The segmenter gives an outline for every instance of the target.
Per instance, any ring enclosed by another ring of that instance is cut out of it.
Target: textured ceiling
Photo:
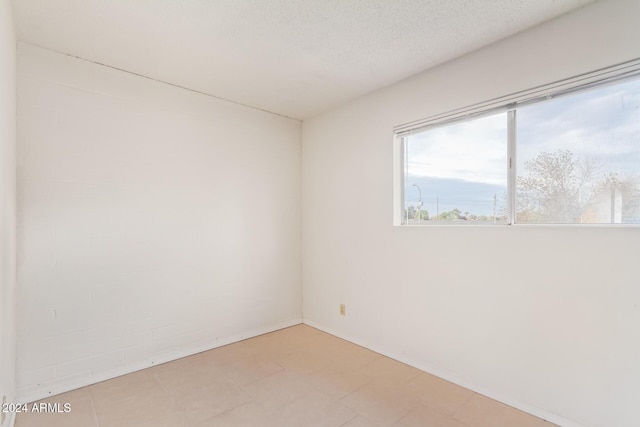
[[[557,16],[588,3],[592,0],[55,0],[13,0],[13,7],[19,40],[273,112],[291,117],[304,119],[359,96]]]

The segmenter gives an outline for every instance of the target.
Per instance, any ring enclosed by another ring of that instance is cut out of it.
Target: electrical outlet
[[[340,304],[340,315],[345,316],[346,314],[346,308],[345,304]]]

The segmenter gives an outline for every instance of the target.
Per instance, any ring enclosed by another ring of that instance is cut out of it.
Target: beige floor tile
[[[253,339],[249,340],[227,345],[203,352],[197,355],[204,363],[210,366],[216,366],[223,369],[229,364],[233,363],[236,359],[249,357],[257,355],[260,355],[260,352],[255,352],[251,345],[245,344]]]
[[[280,427],[273,420],[273,416],[260,405],[251,401],[214,417],[193,425],[196,427]]]
[[[224,376],[234,383],[241,386],[246,385],[276,373],[284,369],[282,366],[261,356],[255,355],[250,355],[238,358],[224,367]]]
[[[289,341],[285,337],[277,336],[266,337],[264,336],[260,336],[247,341],[243,345],[246,349],[254,354],[260,354],[265,356],[272,360],[278,357],[282,357],[299,350],[300,346],[298,343]]]
[[[301,342],[304,346],[306,350],[321,353],[330,359],[339,358],[346,352],[353,348],[353,344],[345,340],[326,333],[321,332],[312,336],[312,339],[307,339]]]
[[[200,353],[190,356],[181,358],[165,363],[154,366],[145,370],[155,375],[167,372],[172,372],[178,370],[188,369],[192,369],[195,367],[202,367],[203,369],[206,364],[203,360],[202,355],[206,353]]]
[[[278,426],[285,427],[291,426],[292,427],[304,426],[315,427],[337,427],[341,426],[356,416],[357,414],[343,405],[339,402],[320,392],[312,392],[284,406],[273,413],[273,420]]]
[[[390,388],[397,387],[401,387],[422,373],[423,371],[387,357],[383,357],[376,359],[357,371],[368,376],[372,383],[383,385]]]
[[[415,408],[408,414],[401,419],[396,425],[398,427],[464,427],[462,423],[434,409],[424,406],[420,406]]]
[[[470,427],[543,427],[549,426],[543,420],[479,394],[475,394],[453,417]]]
[[[314,340],[318,336],[324,334],[323,332],[317,329],[312,327],[305,324],[300,324],[293,326],[289,327],[278,330],[271,333],[275,336],[281,337],[292,340]]]
[[[379,427],[379,425],[364,417],[360,416],[356,416],[348,422],[342,426],[340,427]]]
[[[342,403],[360,415],[382,426],[390,426],[407,414],[416,406],[414,402],[404,396],[388,391],[388,389],[379,385],[368,385],[357,390],[341,399]]]
[[[175,398],[176,405],[186,416],[190,422],[197,423],[214,417],[248,402],[251,398],[236,385],[225,379],[213,382],[207,386],[191,389]]]
[[[95,384],[90,386],[90,390],[95,403],[97,407],[106,403],[110,403],[131,398],[135,396],[144,395],[157,390],[162,390],[162,387],[158,381],[152,374],[150,370],[142,370]]]
[[[370,379],[367,375],[354,371],[345,371],[333,365],[313,374],[309,378],[315,388],[336,399],[339,399],[369,383]]]
[[[242,387],[243,390],[256,402],[261,405],[268,411],[274,411],[283,406],[297,399],[303,395],[314,391],[312,384],[307,380],[305,376],[287,370],[286,369]]]
[[[489,427],[554,427],[549,423],[359,346],[304,325],[299,325],[157,366],[47,399],[43,403],[70,403],[72,410],[67,414],[30,413],[17,415],[16,427],[230,427],[343,426],[347,427],[390,426]]]
[[[87,387],[58,395],[33,403],[27,404],[28,412],[17,414],[15,427],[40,427],[44,426],[53,427],[97,427],[97,421],[89,388]],[[65,404],[69,404],[69,412],[65,412]],[[45,412],[48,410],[52,410],[57,412]],[[47,405],[45,408],[41,404]]]
[[[344,349],[338,355],[333,358],[333,362],[330,366],[335,369],[344,370],[358,370],[364,368],[368,365],[377,360],[384,357],[380,354],[372,351],[363,347],[351,344],[353,345]]]
[[[225,378],[223,370],[213,369],[202,365],[199,360],[194,360],[192,364],[188,366],[184,365],[177,369],[162,372],[155,375],[160,385],[170,394],[174,396],[179,396],[189,392],[219,381],[224,381]]]
[[[454,415],[475,393],[472,391],[437,377],[426,373],[422,373],[415,378],[407,383],[405,387],[406,392],[422,403],[448,415]]]
[[[323,352],[315,351],[307,349],[303,349],[275,359],[275,362],[285,368],[291,371],[306,375],[316,372],[329,365],[333,361]]]
[[[184,427],[188,426],[188,422],[185,416],[176,405],[174,399],[162,390],[155,390],[155,391],[140,395],[136,395],[132,397],[114,402],[97,402],[96,407],[99,427]]]
[[[297,325],[250,339],[243,342],[243,346],[250,351],[273,358],[285,356],[305,348],[305,344],[313,342],[315,336],[323,333],[318,330],[304,325]]]
[[[232,344],[199,354],[202,366],[208,367],[209,369],[220,370],[224,376],[239,385],[244,385],[274,373],[282,369],[282,367],[276,364],[269,355],[264,352],[259,351],[257,346],[254,348],[246,344],[247,340],[239,343]]]

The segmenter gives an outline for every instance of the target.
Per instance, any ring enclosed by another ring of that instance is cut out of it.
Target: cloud
[[[500,114],[429,130],[409,137],[408,146],[408,174],[426,177],[456,179],[467,181],[497,185],[504,185],[506,181],[507,135],[507,122],[506,113]]]
[[[542,152],[552,152],[562,149],[571,151],[578,156],[597,156],[610,170],[625,173],[638,173],[640,162],[640,80],[634,80],[613,85],[603,86],[580,93],[560,97],[521,108],[517,111],[518,149],[518,164],[521,168],[525,161],[532,159]]]
[[[518,175],[525,174],[524,163],[544,152],[551,153],[560,150],[569,150],[578,158],[596,156],[607,172],[615,172],[621,175],[640,175],[640,80],[635,79],[554,98],[519,108],[516,113],[517,129],[517,149]],[[408,141],[408,174],[417,177],[440,179],[452,179],[465,182],[504,186],[507,178],[507,113],[501,113],[477,119],[455,123],[409,136]]]

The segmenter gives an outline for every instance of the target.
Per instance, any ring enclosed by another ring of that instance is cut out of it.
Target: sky
[[[636,79],[607,85],[521,107],[516,111],[517,147],[517,172],[519,176],[527,176],[525,163],[543,152],[552,153],[561,149],[571,151],[576,159],[587,156],[596,156],[601,166],[600,173],[603,177],[612,171],[622,177],[640,176],[640,79]],[[435,197],[439,202],[439,212],[456,208],[479,215],[492,215],[494,194],[505,199],[507,178],[507,112],[426,130],[408,137],[408,171],[405,181],[405,198],[408,204],[417,205],[420,193],[413,184],[420,186],[424,206],[430,213],[435,212]]]

